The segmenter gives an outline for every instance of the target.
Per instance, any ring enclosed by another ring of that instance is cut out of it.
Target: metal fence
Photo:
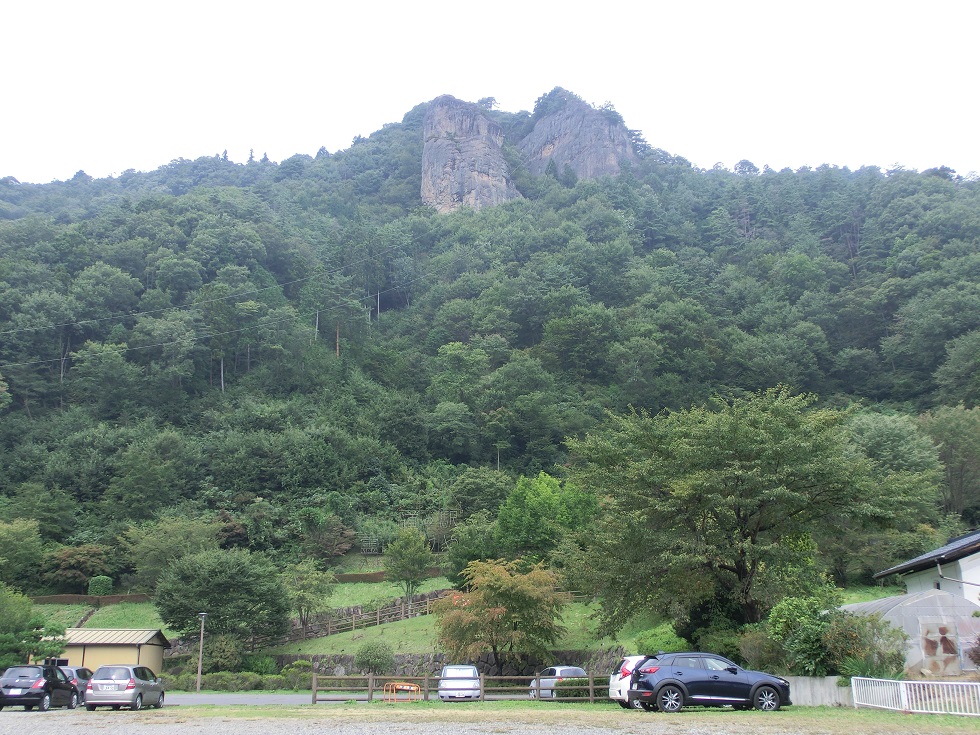
[[[980,716],[980,683],[963,682],[901,681],[855,677],[851,680],[855,707],[871,707],[913,713],[944,714]]]

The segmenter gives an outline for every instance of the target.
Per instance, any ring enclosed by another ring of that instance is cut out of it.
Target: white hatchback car
[[[557,698],[563,695],[560,691],[562,679],[577,678],[588,678],[588,675],[584,669],[574,666],[554,666],[546,668],[539,673],[531,684],[528,694],[530,699],[547,698]]]
[[[632,674],[637,664],[648,657],[644,655],[631,655],[623,658],[612,671],[609,680],[608,697],[624,708],[631,708],[640,709],[642,705],[637,701],[630,703],[628,695]]]

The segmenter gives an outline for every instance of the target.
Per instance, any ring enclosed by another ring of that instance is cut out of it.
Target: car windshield
[[[29,666],[23,666],[21,667],[10,667],[4,674],[4,678],[37,678],[42,676],[42,671],[41,667]]]
[[[445,678],[474,678],[478,676],[475,668],[467,666],[461,667],[448,667],[444,668],[442,676]]]
[[[124,667],[100,667],[92,678],[100,680],[106,679],[111,680],[127,680],[132,677],[129,669]]]
[[[575,667],[567,668],[561,671],[561,675],[567,677],[587,677],[587,673],[583,669]]]

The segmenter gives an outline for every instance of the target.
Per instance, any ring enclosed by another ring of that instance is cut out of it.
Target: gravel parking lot
[[[792,708],[776,713],[737,712],[717,710],[689,710],[673,715],[623,710],[612,706],[578,707],[538,703],[515,706],[511,703],[453,703],[357,704],[342,703],[298,706],[197,706],[167,705],[161,710],[146,710],[138,712],[101,710],[95,712],[55,710],[45,713],[6,709],[0,713],[0,735],[268,735],[273,732],[294,735],[850,735],[892,735],[955,735],[980,733],[980,724],[973,718],[913,716],[842,708]]]

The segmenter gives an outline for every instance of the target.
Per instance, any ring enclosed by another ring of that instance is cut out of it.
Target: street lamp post
[[[201,624],[200,631],[199,652],[197,673],[196,690],[199,694],[201,689],[202,664],[203,660],[204,623],[207,613],[205,612],[198,613]]]

